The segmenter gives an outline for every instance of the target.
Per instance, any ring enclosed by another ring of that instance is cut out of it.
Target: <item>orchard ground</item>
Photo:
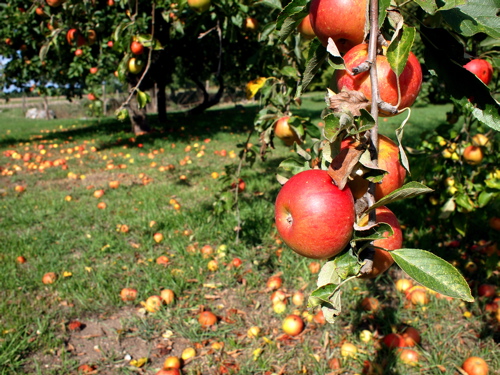
[[[0,223],[2,273],[0,279],[0,374],[75,374],[81,364],[93,365],[98,374],[155,374],[169,355],[180,356],[185,347],[195,347],[197,355],[183,365],[183,374],[328,374],[361,374],[366,360],[384,367],[384,374],[456,374],[463,361],[472,354],[486,359],[492,374],[500,373],[499,323],[486,307],[491,300],[479,296],[474,303],[443,299],[429,293],[430,303],[424,306],[409,306],[403,294],[395,290],[395,281],[404,276],[396,266],[377,280],[352,282],[343,295],[342,316],[334,326],[306,320],[317,312],[292,304],[290,296],[301,289],[307,296],[314,288],[317,275],[312,273],[311,260],[297,256],[282,244],[273,227],[275,198],[280,187],[275,178],[278,164],[291,152],[279,143],[264,162],[258,158],[253,167],[244,162],[240,177],[246,182],[245,190],[239,193],[239,223],[232,209],[215,212],[214,207],[223,207],[235,177],[229,178],[239,163],[237,143],[245,142],[259,107],[215,108],[198,117],[186,117],[180,113],[169,113],[169,120],[178,131],[165,133],[158,127],[152,134],[136,137],[127,132],[130,125],[108,118],[98,120],[24,120],[18,110],[4,110],[0,115],[1,216]],[[419,329],[423,342],[414,349],[421,355],[417,367],[400,362],[397,353],[380,343],[384,335],[402,331],[407,325]],[[444,122],[449,106],[415,108],[405,132],[408,147],[417,145],[420,132],[431,130]],[[392,207],[408,234],[406,247],[419,247],[414,242],[424,239],[438,250],[441,239],[432,237],[423,221],[419,227],[408,227],[418,209],[412,200]],[[282,314],[275,313],[266,284],[270,275],[281,275],[289,303]],[[177,300],[154,314],[143,311],[140,302],[166,288],[174,290]],[[284,318],[296,310],[306,321],[306,329],[296,337],[284,335],[281,325]],[[293,114],[311,116],[316,124],[324,105],[322,93],[306,97],[302,108]],[[197,321],[201,310],[212,310],[219,319],[216,325],[205,329]],[[377,297],[382,307],[376,311],[365,311],[360,304],[365,297]],[[122,302],[119,293],[125,287],[138,289],[138,298],[133,302]],[[348,341],[359,350],[355,358],[342,357],[340,347]],[[381,120],[382,133],[392,135],[400,120]],[[58,278],[54,284],[42,284],[42,275],[54,271]],[[259,326],[262,334],[256,338],[246,337],[249,327]],[[205,256],[200,252],[203,245],[211,245],[214,254]],[[365,343],[359,333],[368,329],[374,336]],[[82,330],[72,330],[69,323],[77,320],[84,324]],[[339,358],[341,369],[330,368],[332,358]],[[477,271],[475,285],[485,282],[483,273]],[[217,260],[218,270],[208,270],[209,261]],[[170,259],[167,265],[156,264],[161,255]],[[231,266],[236,256],[243,261],[240,267]],[[104,189],[104,196],[95,199],[94,191]],[[163,233],[163,241],[155,242],[154,233]],[[109,188],[109,181],[119,181],[118,188]],[[249,142],[258,146],[258,136],[254,134]],[[238,224],[241,228],[238,244],[235,240]],[[96,207],[101,201],[107,205],[103,210]]]

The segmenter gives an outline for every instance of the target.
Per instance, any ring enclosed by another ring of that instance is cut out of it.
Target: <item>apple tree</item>
[[[129,117],[136,133],[149,130],[145,109],[151,98],[147,91],[155,90],[160,123],[166,124],[166,87],[175,85],[185,87],[195,85],[203,94],[203,103],[190,111],[196,114],[217,103],[225,91],[235,90],[256,77],[271,74],[271,67],[277,64],[281,55],[278,49],[272,48],[276,40],[268,37],[273,28],[272,20],[276,18],[282,6],[276,1],[266,1],[250,4],[232,0],[223,0],[212,3],[208,0],[188,1],[159,0],[109,1],[36,0],[29,2],[17,0],[0,5],[0,54],[6,61],[0,83],[4,88],[15,87],[28,92],[34,91],[42,95],[66,95],[69,99],[87,95],[95,108],[102,106],[102,82],[119,79],[126,86],[130,94],[116,114],[122,119]],[[215,82],[218,90],[214,95],[206,89],[206,81]]]
[[[433,90],[427,82],[438,82],[455,105],[454,116],[465,115],[463,128],[449,129],[446,137],[437,138],[439,145],[450,153],[460,150],[456,157],[445,155],[456,163],[454,172],[466,176],[442,208],[443,213],[456,216],[455,228],[465,234],[467,225],[462,214],[490,205],[498,210],[498,156],[492,153],[483,169],[475,169],[481,162],[500,127],[500,104],[497,99],[498,73],[487,65],[479,72],[465,65],[475,58],[485,59],[495,67],[499,67],[500,25],[497,6],[491,0],[460,1],[446,4],[428,0],[412,2],[312,0],[292,0],[279,15],[275,26],[283,43],[297,37],[307,17],[316,36],[312,41],[303,41],[307,56],[306,68],[295,71],[298,85],[271,92],[272,80],[267,79],[260,89],[268,104],[255,120],[264,145],[271,146],[274,137],[284,138],[294,145],[294,156],[284,161],[279,168],[278,179],[283,185],[275,204],[276,227],[284,242],[296,252],[307,257],[327,260],[318,277],[317,288],[309,299],[309,306],[321,306],[327,320],[331,322],[341,313],[340,293],[343,285],[354,278],[374,278],[395,262],[411,277],[423,285],[444,295],[469,301],[474,300],[465,279],[453,265],[427,250],[402,248],[401,228],[396,217],[387,206],[402,199],[432,197],[440,193],[441,180],[450,170],[431,177],[432,170],[421,167],[420,180],[429,184],[431,188],[418,181],[404,182],[410,170],[408,151],[403,142],[404,129],[423,83],[427,90]],[[285,111],[288,119],[293,118],[286,103],[297,101],[316,75],[324,70],[326,65],[335,68],[331,87],[325,88],[327,105],[322,115],[324,124],[319,130],[308,124],[305,130],[299,122],[291,123],[283,133],[283,125],[273,114]],[[394,134],[395,142],[379,134],[379,117],[398,116],[402,122]],[[290,93],[291,99],[278,99],[284,93]],[[461,143],[453,148],[450,143]]]

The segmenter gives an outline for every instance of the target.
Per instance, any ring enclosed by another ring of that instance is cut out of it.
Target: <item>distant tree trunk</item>
[[[50,119],[49,112],[49,108],[48,99],[46,95],[43,96],[44,104],[44,108],[47,121],[48,120]]]
[[[157,109],[159,122],[165,125],[166,125],[167,121],[166,100],[166,83],[162,82],[158,82],[157,85],[158,90],[157,93]]]
[[[191,109],[188,113],[191,115],[199,114],[211,107],[218,104],[220,101],[224,92],[224,87],[225,89],[224,82],[222,76],[218,76],[217,79],[219,84],[219,88],[216,94],[211,96],[207,91],[206,87],[202,82],[197,79],[193,79],[198,88],[202,91],[203,95],[203,102],[199,105]]]
[[[135,95],[133,95],[132,99],[129,104],[128,109],[129,116],[131,121],[132,131],[135,135],[149,132],[150,128],[147,119],[147,112],[146,108],[139,108],[137,100]],[[134,86],[129,85],[130,89]]]

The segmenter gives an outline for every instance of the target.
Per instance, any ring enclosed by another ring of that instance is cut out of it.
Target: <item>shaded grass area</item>
[[[308,269],[311,261],[298,257],[284,246],[275,234],[273,204],[280,185],[275,180],[276,167],[291,152],[281,144],[263,161],[258,159],[252,168],[245,164],[241,174],[247,189],[239,195],[241,223],[237,221],[233,208],[216,216],[212,207],[226,197],[234,177],[224,175],[237,167],[238,144],[246,140],[258,107],[214,109],[198,117],[186,117],[181,113],[170,113],[169,120],[177,131],[165,131],[150,117],[156,131],[138,138],[128,133],[129,125],[109,118],[96,121],[57,120],[52,122],[19,120],[5,112],[0,131],[0,167],[14,172],[0,177],[0,226],[2,271],[0,280],[0,374],[73,374],[81,363],[94,364],[102,374],[156,373],[167,355],[179,355],[186,346],[196,347],[198,355],[182,370],[186,374],[218,374],[234,365],[238,374],[291,373],[327,374],[329,359],[339,358],[343,369],[337,373],[361,373],[366,360],[379,364],[387,374],[430,374],[453,373],[469,354],[479,355],[488,360],[491,369],[499,369],[498,327],[484,312],[485,300],[470,304],[433,298],[429,306],[408,307],[402,294],[395,291],[394,280],[401,276],[397,268],[375,281],[350,283],[343,296],[343,314],[336,325],[322,325],[309,320],[305,332],[295,339],[281,334],[282,315],[274,314],[265,282],[270,275],[282,274],[285,292],[290,296],[297,290],[312,291],[317,277]],[[379,337],[410,324],[422,331],[421,364],[412,368],[400,362],[396,354],[379,345]],[[155,314],[143,314],[139,302],[123,303],[118,294],[123,287],[136,288],[142,301],[166,288],[174,290],[178,301]],[[446,107],[416,108],[407,131],[409,141],[416,142],[419,128],[431,130],[442,121]],[[300,114],[319,122],[324,103],[321,94],[306,98]],[[197,313],[205,308],[214,311],[220,320],[214,330],[201,327],[197,321]],[[383,306],[378,312],[367,312],[360,308],[360,301],[367,296],[377,297]],[[353,342],[360,350],[356,359],[340,358],[340,348],[344,342]],[[245,331],[254,324],[260,327],[264,338],[248,339]],[[77,319],[89,326],[80,332],[69,331],[68,322]],[[147,357],[149,362],[140,370],[131,365],[125,354],[135,359]],[[65,159],[65,167],[39,168],[43,161]],[[41,284],[43,274],[50,271],[59,275],[54,285]],[[294,311],[310,319],[305,306],[288,305],[285,315]],[[376,338],[365,344],[358,336],[362,330],[369,329]],[[383,133],[389,133],[397,126],[394,118],[381,123]],[[31,155],[28,162],[5,155],[8,150]],[[199,250],[209,244],[215,252],[207,258]],[[402,213],[415,209],[410,201],[397,209]],[[170,259],[167,267],[155,263],[162,254]],[[220,269],[211,272],[206,265],[215,258]],[[230,266],[235,256],[243,260],[241,269]],[[157,244],[152,236],[161,232],[165,239]],[[109,181],[120,181],[118,189],[110,189]],[[106,191],[100,199],[92,194],[101,188]],[[242,230],[237,243],[235,229],[240,224]],[[22,255],[28,261],[21,265],[15,260]],[[223,349],[214,349],[213,344],[223,342]],[[15,186],[25,186],[25,192],[16,192]],[[177,211],[172,204],[173,198],[181,206]],[[107,203],[106,209],[97,208],[99,202]],[[255,133],[250,142],[259,144]],[[39,169],[29,169],[32,162]],[[126,224],[130,231],[120,230]]]

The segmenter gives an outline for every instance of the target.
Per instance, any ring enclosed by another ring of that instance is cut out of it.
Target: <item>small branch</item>
[[[372,61],[368,60],[357,66],[352,69],[352,73],[353,75],[357,75],[370,70],[370,69],[372,65]]]

